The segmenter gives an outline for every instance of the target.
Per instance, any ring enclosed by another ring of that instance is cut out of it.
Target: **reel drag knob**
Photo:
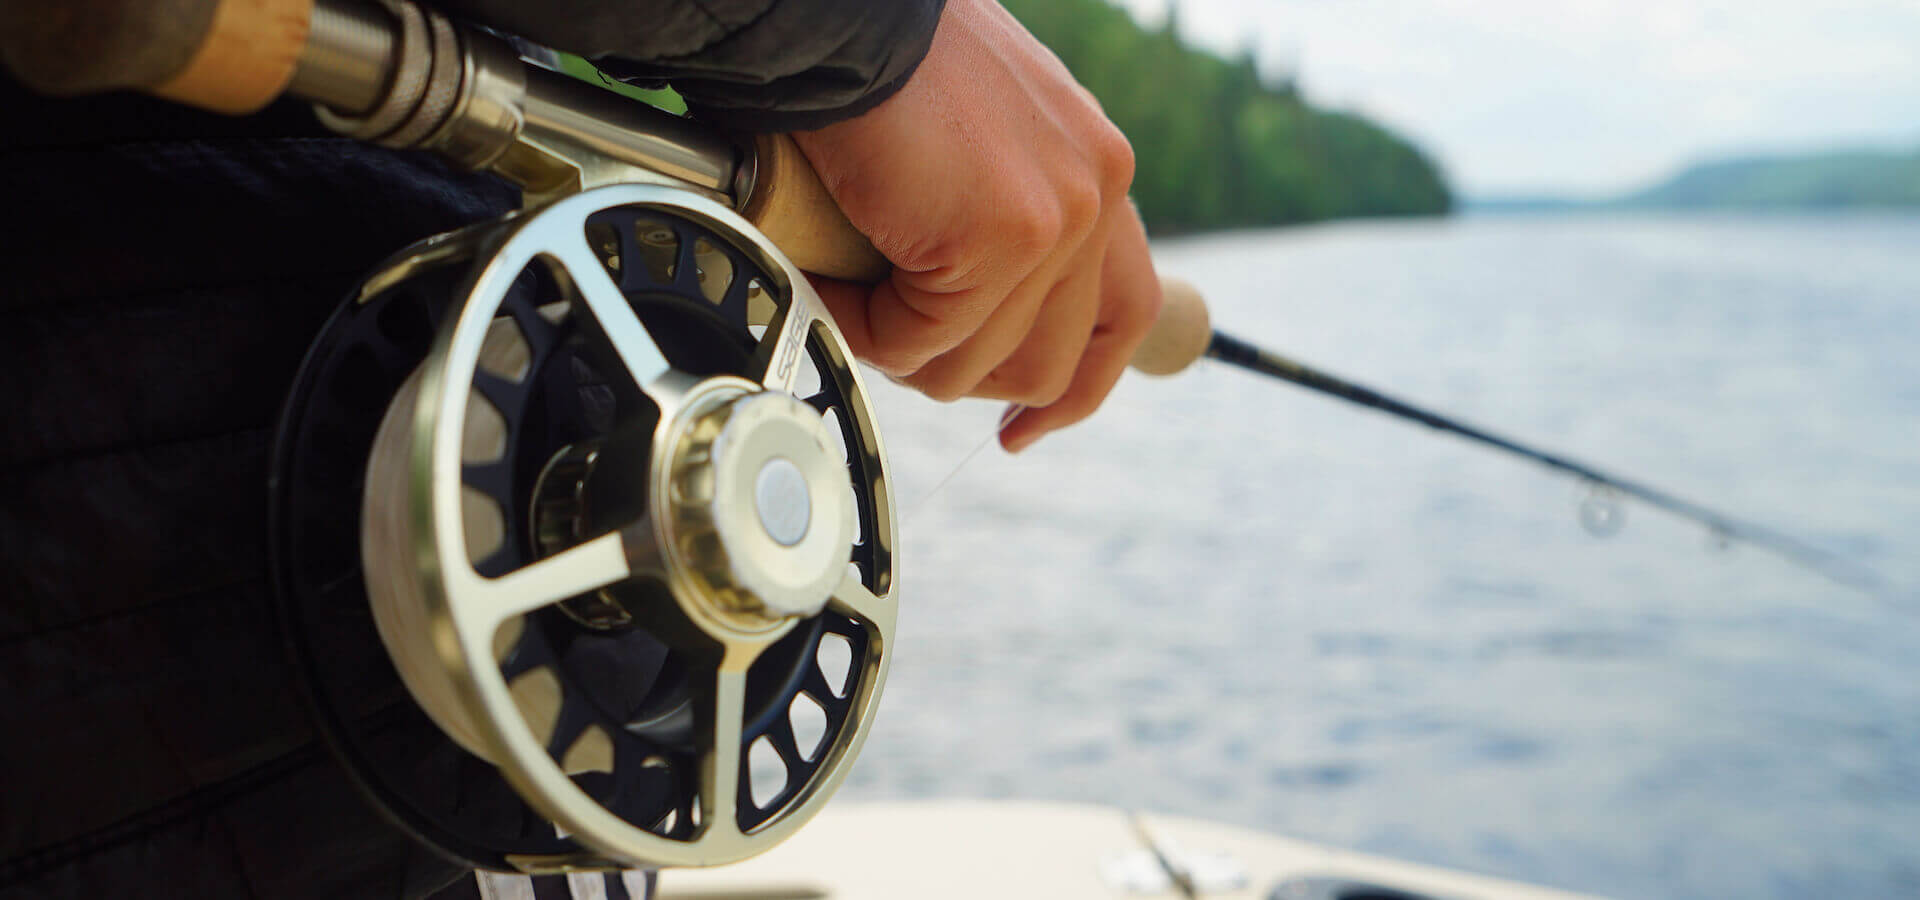
[[[757,632],[777,625],[789,617],[815,615],[823,608],[833,587],[846,575],[855,528],[852,490],[847,466],[817,411],[789,394],[761,391],[732,399],[695,418],[679,439],[669,490],[669,545],[713,604],[695,613],[713,612],[730,628]]]

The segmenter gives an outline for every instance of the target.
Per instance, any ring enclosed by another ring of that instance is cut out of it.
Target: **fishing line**
[[[1004,412],[995,428],[977,443],[930,489],[919,498],[902,518],[902,526],[913,521],[943,489],[972,461],[1003,432],[1026,411],[1027,407],[1013,404]]]
[[[1680,517],[1706,526],[1717,541],[1745,543],[1843,585],[1888,599],[1897,599],[1887,579],[1860,563],[1771,528],[1721,512],[1633,480],[1614,475],[1562,455],[1535,449],[1469,424],[1433,412],[1245,342],[1215,330],[1205,351],[1207,357],[1482,443],[1582,479],[1590,486],[1590,496],[1582,505],[1582,524],[1599,537],[1617,531],[1623,521],[1614,495],[1630,496]]]

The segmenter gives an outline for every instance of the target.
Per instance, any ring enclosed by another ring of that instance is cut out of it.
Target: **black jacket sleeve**
[[[442,0],[446,10],[595,61],[610,74],[625,79],[670,84],[686,98],[695,116],[740,131],[784,131],[814,128],[857,115],[880,103],[904,84],[928,50],[945,0],[549,0],[537,4],[516,0]]]

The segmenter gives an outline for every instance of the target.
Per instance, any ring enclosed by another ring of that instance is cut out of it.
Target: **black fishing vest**
[[[8,218],[0,259],[0,897],[422,897],[460,879],[463,870],[409,840],[364,802],[312,731],[276,634],[266,569],[267,456],[275,423],[297,365],[322,321],[370,266],[417,238],[496,215],[516,204],[517,194],[495,178],[460,174],[423,155],[394,153],[325,135],[303,107],[283,103],[252,119],[224,119],[128,95],[63,102],[36,98],[0,77],[6,132],[0,139],[0,192]]]

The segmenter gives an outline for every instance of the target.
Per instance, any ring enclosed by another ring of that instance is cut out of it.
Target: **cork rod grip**
[[[797,145],[785,135],[763,135],[756,137],[757,165],[754,191],[741,213],[767,236],[801,269],[848,281],[874,283],[888,276],[892,266],[849,221],[834,201]],[[1129,364],[1139,372],[1166,376],[1181,371],[1204,354],[1212,336],[1205,300],[1191,284],[1174,279],[1162,279],[1164,302],[1157,321]]]
[[[0,61],[25,85],[44,93],[69,96],[122,89],[139,90],[212,111],[234,114],[256,111],[278,96],[292,77],[311,21],[312,0],[7,0],[0,0]]]
[[[1183,280],[1162,277],[1163,304],[1156,320],[1142,344],[1137,348],[1130,362],[1130,367],[1147,375],[1166,376],[1181,372],[1206,354],[1212,339],[1210,315],[1204,298],[1193,285]]]
[[[886,278],[893,267],[852,224],[834,201],[797,144],[787,135],[764,134],[755,136],[756,166],[753,191],[740,212],[803,270],[842,280],[872,284]]]
[[[0,0],[0,61],[28,86],[49,94],[72,95],[131,88],[217,112],[240,114],[258,110],[279,95],[294,77],[312,23],[314,0],[7,0]],[[803,269],[844,280],[872,283],[886,277],[892,267],[838,208],[799,147],[785,135],[763,135],[756,139],[755,187],[741,212]],[[1167,304],[1132,365],[1154,375],[1177,372],[1205,352],[1209,336],[1205,304],[1189,285],[1162,282]]]

